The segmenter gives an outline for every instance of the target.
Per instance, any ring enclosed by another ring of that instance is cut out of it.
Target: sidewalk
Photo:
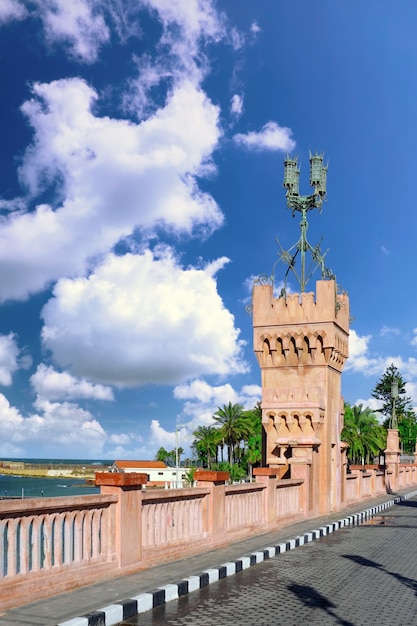
[[[219,579],[256,564],[261,561],[319,538],[347,525],[360,523],[392,505],[399,500],[417,496],[417,491],[410,490],[384,496],[346,509],[341,512],[299,522],[270,533],[255,536],[237,543],[193,557],[161,565],[127,576],[82,588],[74,591],[7,611],[0,615],[0,626],[28,625],[33,626],[112,626],[143,611],[171,600]]]

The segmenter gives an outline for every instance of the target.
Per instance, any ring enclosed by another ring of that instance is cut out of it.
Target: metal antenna
[[[281,293],[285,298],[287,279],[290,271],[292,271],[300,285],[301,291],[305,291],[306,285],[317,268],[321,268],[322,278],[336,278],[331,270],[325,266],[325,258],[327,251],[323,254],[318,243],[314,248],[307,240],[308,223],[307,218],[307,212],[318,207],[320,213],[322,205],[326,198],[327,175],[328,165],[323,165],[324,154],[310,154],[310,184],[313,188],[313,194],[305,196],[299,196],[299,182],[300,170],[298,166],[298,157],[291,158],[288,154],[284,162],[284,178],[283,187],[286,188],[287,207],[291,209],[293,218],[297,210],[301,214],[300,231],[300,239],[288,250],[284,250],[277,238],[277,242],[280,248],[280,255],[274,266],[273,273],[277,263],[281,261],[288,265],[284,280],[284,288]],[[311,265],[306,269],[306,255],[309,251],[311,255]],[[301,271],[297,272],[296,259],[300,253]]]

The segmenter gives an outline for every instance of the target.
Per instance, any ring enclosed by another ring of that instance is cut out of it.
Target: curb
[[[416,490],[365,510],[312,530],[277,545],[268,547],[219,566],[211,568],[173,584],[169,584],[138,595],[120,602],[108,605],[94,612],[59,623],[57,626],[115,626],[124,620],[128,619],[195,591],[221,579],[228,577],[257,564],[303,545],[322,538],[344,527],[359,525],[370,519],[376,514],[402,501],[407,500],[417,495]]]

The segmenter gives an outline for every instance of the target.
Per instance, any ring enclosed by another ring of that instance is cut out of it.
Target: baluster
[[[7,526],[7,531],[8,545],[6,557],[7,561],[7,577],[13,576],[17,574],[17,546],[16,535],[18,520],[14,519],[9,519]]]
[[[78,563],[82,561],[83,539],[83,529],[84,519],[83,512],[78,511],[74,513],[73,526],[72,524],[73,532],[73,561]]]
[[[29,572],[29,565],[30,543],[30,525],[32,521],[33,517],[23,517],[21,521],[20,536],[20,573],[25,573]]]
[[[89,510],[82,512],[84,513],[83,536],[83,548],[82,553],[83,551],[82,558],[84,560],[90,560],[92,555],[92,534],[91,530],[92,518],[92,512]]]
[[[63,562],[63,531],[64,513],[59,513],[54,516],[54,526],[53,549],[53,553],[54,557],[53,564],[54,566],[58,567],[62,566]]]
[[[93,511],[92,518],[92,558],[96,559],[100,557],[100,536],[101,514],[97,509]]]
[[[43,522],[41,525],[41,533],[42,535],[41,542],[43,546],[43,562],[40,566],[46,569],[51,569],[52,565],[53,555],[53,544],[52,540],[53,526],[54,518],[49,515],[43,515]]]

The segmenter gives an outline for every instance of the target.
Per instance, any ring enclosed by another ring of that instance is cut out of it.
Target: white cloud
[[[6,452],[2,442],[7,442],[6,448],[20,450],[23,454],[30,446],[40,457],[42,454],[67,457],[69,452],[78,457],[91,456],[99,457],[103,449],[106,437],[104,430],[89,412],[71,403],[52,403],[38,399],[34,406],[38,412],[24,418],[17,409],[11,406],[4,395],[0,393],[0,443],[0,451]]]
[[[42,333],[44,345],[51,350],[55,361],[63,368],[71,367],[73,374],[98,382],[126,386],[142,385],[147,383],[176,384],[200,374],[231,374],[247,371],[241,353],[243,344],[238,338],[239,330],[235,328],[233,316],[225,308],[218,294],[210,265],[208,271],[190,268],[185,270],[180,266],[168,248],[160,248],[157,256],[148,251],[141,255],[108,256],[105,261],[88,279],[60,279],[54,290],[54,296],[43,309],[44,327]]]
[[[349,371],[358,372],[366,376],[381,376],[392,363],[399,370],[406,380],[412,381],[417,378],[417,359],[410,357],[405,360],[402,356],[398,355],[394,356],[390,355],[385,356],[373,355],[369,347],[372,335],[360,336],[351,328],[349,339],[349,350],[350,354],[345,367],[345,371]]]
[[[181,400],[185,400],[183,408],[178,420],[179,422],[187,424],[187,430],[192,433],[199,425],[209,425],[213,423],[213,415],[219,406],[232,402],[232,404],[240,404],[246,409],[252,409],[261,398],[261,387],[257,385],[244,385],[240,391],[235,390],[230,384],[213,386],[201,379],[197,379],[187,384],[177,386],[174,390],[174,398]]]
[[[250,28],[251,33],[255,34],[255,35],[262,31],[261,29],[255,20],[251,25]]]
[[[90,259],[111,249],[120,239],[132,233],[136,228],[151,229],[158,224],[169,230],[191,233],[196,228],[211,232],[222,224],[223,216],[212,197],[198,189],[196,176],[203,176],[211,166],[210,157],[219,137],[218,108],[210,103],[203,92],[190,83],[184,83],[171,94],[166,105],[153,116],[140,124],[115,119],[94,117],[90,108],[98,95],[80,79],[69,79],[34,86],[34,100],[25,103],[23,109],[35,130],[35,141],[27,151],[19,173],[22,181],[34,195],[43,190],[45,183],[62,177],[65,198],[60,206],[39,205],[34,212],[11,214],[0,225],[0,262],[4,270],[0,290],[2,299],[25,297],[62,276],[84,273]]]
[[[11,21],[24,19],[27,15],[27,11],[23,3],[18,0],[1,0],[0,5],[0,23],[6,23]]]
[[[414,336],[411,341],[411,345],[417,347],[417,328],[416,328],[412,331],[414,335]]]
[[[270,121],[264,125],[260,132],[250,132],[246,134],[236,134],[233,138],[236,144],[244,147],[248,149],[258,150],[279,151],[286,151],[291,152],[295,146],[295,142],[291,137],[292,133],[291,129],[284,127],[280,127],[276,122]]]
[[[143,4],[156,11],[161,21],[164,28],[164,33],[163,42],[169,42],[172,46],[174,41],[180,40],[188,46],[189,50],[192,54],[196,54],[198,45],[200,38],[206,38],[214,41],[218,41],[225,36],[225,19],[224,15],[216,11],[214,4],[211,0],[188,0],[186,3],[181,0],[143,0]],[[179,25],[181,32],[179,37],[176,29]]]
[[[20,351],[17,344],[16,339],[13,333],[8,334],[10,335],[0,335],[0,385],[9,386],[12,384],[12,376],[19,368],[19,363],[18,359]]]
[[[169,450],[175,448],[177,439],[179,444],[184,450],[184,457],[191,455],[191,445],[194,440],[193,432],[201,425],[212,425],[214,414],[219,407],[230,402],[242,404],[245,409],[252,409],[261,397],[261,387],[257,385],[246,385],[238,392],[229,384],[213,386],[202,379],[197,379],[187,384],[179,385],[174,389],[174,397],[178,400],[185,400],[182,411],[177,417],[177,435],[175,430],[171,431],[164,428],[158,420],[151,420],[149,432],[146,437],[148,444],[148,450],[144,452],[146,456],[142,458],[148,458],[151,452],[152,457],[161,446]]]
[[[101,385],[93,384],[83,379],[78,379],[72,376],[67,372],[59,372],[54,369],[43,364],[39,364],[36,373],[31,376],[31,384],[36,393],[42,398],[50,401],[55,400],[92,399],[109,401],[114,399],[113,393],[111,388]]]
[[[362,336],[358,335],[354,329],[350,329],[349,340],[349,357],[345,367],[345,371],[351,371],[360,372],[367,376],[378,374],[384,370],[384,364],[385,360],[381,357],[371,357],[369,353],[369,344],[372,338],[371,335]]]
[[[380,333],[380,335],[383,336],[390,335],[394,335],[399,336],[401,333],[400,329],[396,328],[392,328],[385,325],[381,328]]]
[[[232,114],[235,118],[240,118],[243,112],[243,102],[244,100],[243,95],[239,94],[234,94],[231,100],[231,103],[230,110]]]
[[[371,409],[373,411],[377,412],[381,409],[382,403],[380,400],[373,398],[366,399],[358,398],[354,403],[355,406],[362,405],[363,409],[367,408]]]
[[[96,3],[82,0],[37,0],[38,7],[45,31],[45,38],[49,44],[57,42],[65,44],[71,56],[88,63],[95,62],[101,45],[109,40],[110,33],[102,15],[95,9],[95,5],[99,7]]]

